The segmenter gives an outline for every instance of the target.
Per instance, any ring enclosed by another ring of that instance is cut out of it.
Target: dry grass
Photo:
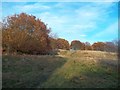
[[[52,87],[57,88],[66,88],[64,87],[73,88],[100,88],[98,87],[108,88],[117,87],[117,79],[118,75],[117,70],[117,62],[118,60],[117,55],[116,53],[112,53],[96,51],[78,51],[72,52],[65,50],[60,50],[59,55],[53,56],[45,55],[37,56],[33,55],[13,56],[3,56],[3,85],[4,89],[6,87],[14,88],[12,87],[18,87],[41,88],[41,87],[48,88]]]
[[[114,87],[114,88],[118,86],[117,81],[118,83],[117,62],[118,60],[117,55],[116,53],[112,53],[96,51],[77,51],[73,52],[67,51],[61,51],[60,53],[60,57],[61,56],[68,58],[68,61],[59,69],[54,72],[50,77],[43,85],[43,87],[47,87],[62,88],[68,87],[66,88],[110,88]]]
[[[63,57],[53,56],[41,56],[26,55],[22,56],[3,56],[3,61],[2,59],[3,65],[3,70],[2,74],[3,78],[3,88],[22,88],[20,87],[28,88],[35,87],[33,88],[37,87],[38,84],[42,84],[49,76],[51,74],[52,74],[55,69],[59,68],[65,63],[65,59],[61,58]]]

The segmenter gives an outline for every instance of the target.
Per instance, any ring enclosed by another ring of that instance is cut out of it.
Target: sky
[[[82,42],[86,42],[87,41],[91,43],[97,42],[100,41],[106,42],[107,41],[111,41],[118,38],[118,2],[113,2],[113,0],[110,1],[112,2],[88,2],[85,0],[87,2],[68,2],[70,1],[64,2],[41,2],[27,2],[26,0],[23,2],[22,2],[19,0],[8,0],[7,2],[4,0],[2,2],[2,10],[0,8],[0,10],[2,13],[2,18],[16,14],[19,14],[23,12],[29,14],[29,15],[33,15],[40,19],[52,29],[51,33],[61,38],[63,38],[69,41],[70,42],[73,40],[78,40]]]

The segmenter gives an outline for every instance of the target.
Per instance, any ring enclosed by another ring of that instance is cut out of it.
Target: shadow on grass
[[[39,56],[33,55],[6,55],[8,56],[3,56],[2,61],[2,87],[5,88],[35,88],[39,85],[40,88],[43,82],[44,83],[54,71],[62,66],[63,66],[66,61],[66,58],[58,57],[60,56],[44,55]]]

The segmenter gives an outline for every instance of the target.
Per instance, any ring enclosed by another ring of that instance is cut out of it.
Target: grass
[[[3,56],[3,88],[7,87],[11,88],[15,87],[19,88],[20,87],[39,88],[116,88],[118,85],[118,81],[117,62],[117,54],[115,53],[111,53],[96,51],[78,51],[74,52],[66,51],[61,51],[60,50],[59,55],[53,56],[30,56],[26,55],[22,56]]]
[[[66,60],[61,57],[53,56],[45,56],[47,57],[43,56],[3,56],[2,64],[3,64],[2,70],[3,82],[2,81],[3,85],[3,88],[19,88],[23,87],[26,88],[30,88],[34,87],[33,88],[37,87],[38,84],[42,84],[56,68],[60,68],[62,64],[64,64]]]

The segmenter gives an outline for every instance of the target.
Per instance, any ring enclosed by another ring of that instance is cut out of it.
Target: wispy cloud
[[[88,35],[82,34],[84,35],[79,35],[82,37],[86,37]]]
[[[4,8],[4,15],[9,15],[13,13],[18,13],[25,12],[29,14],[35,15],[38,19],[39,18],[49,26],[47,27],[51,27],[53,33],[57,33],[59,37],[62,37],[70,41],[75,39],[89,41],[99,40],[102,38],[97,38],[103,36],[106,38],[104,39],[109,39],[109,36],[105,37],[105,32],[107,36],[107,33],[111,34],[113,31],[114,35],[114,36],[111,37],[114,38],[117,32],[114,32],[113,28],[117,30],[116,26],[117,18],[118,11],[117,13],[117,3],[113,3],[113,0],[111,0],[111,2],[71,2],[50,2],[42,3],[44,2],[24,3],[25,4],[19,3],[13,3],[8,7],[12,7],[12,10],[8,9],[7,4]],[[112,23],[115,22],[114,24]],[[99,31],[99,35],[98,33]]]
[[[24,4],[23,6],[19,5],[13,6],[20,11],[21,13],[21,11],[24,12],[29,12],[42,11],[49,10],[51,7],[48,6],[43,4],[44,3],[36,3],[32,4]]]

